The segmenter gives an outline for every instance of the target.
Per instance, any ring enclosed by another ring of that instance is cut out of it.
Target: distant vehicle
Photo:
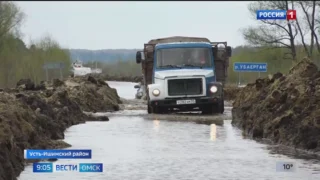
[[[102,69],[96,68],[91,70],[93,74],[98,74],[102,73]]]
[[[144,93],[144,86],[139,85],[135,85],[134,88],[137,89],[137,92],[135,96],[136,99],[141,99],[143,97]]]
[[[148,113],[160,114],[170,111],[185,111],[200,110],[203,114],[224,113],[224,100],[223,89],[227,76],[227,72],[232,51],[231,47],[227,45],[227,42],[211,42],[208,38],[192,37],[185,37],[177,36],[165,38],[154,39],[145,44],[143,51],[138,51],[136,55],[136,62],[142,64],[142,69],[144,77],[144,84],[146,92],[148,104]],[[219,47],[220,44],[224,47]]]
[[[72,70],[74,78],[76,76],[84,76],[84,75],[92,73],[92,71],[90,67],[84,67],[81,61],[77,61],[73,63],[72,66]]]
[[[94,67],[91,71],[91,73],[95,74],[99,74],[102,73],[102,69],[98,68],[97,67],[97,60],[95,63],[95,69]]]

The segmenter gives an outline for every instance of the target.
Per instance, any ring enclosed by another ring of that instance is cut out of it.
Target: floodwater
[[[222,179],[243,180],[320,180],[320,161],[307,155],[301,156],[282,149],[281,154],[274,153],[277,148],[248,139],[243,138],[240,130],[231,126],[230,116],[226,115],[223,126],[197,124],[190,122],[155,120],[144,116],[146,110],[132,110],[133,116],[130,116],[130,109],[124,114],[118,113],[118,115],[110,116],[110,122],[91,122],[71,127],[66,131],[65,141],[71,144],[73,149],[92,149],[93,158],[89,160],[59,160],[55,163],[103,163],[104,169],[102,173],[59,172],[49,173],[32,173],[32,165],[27,166],[20,176],[19,180],[45,180],[49,179],[60,180],[177,180],[218,180]],[[135,91],[133,87],[135,83],[117,82],[109,82],[110,86],[117,88],[119,95],[124,98],[134,98]],[[276,162],[284,162],[293,163],[296,172],[276,172]],[[230,114],[232,108],[228,107],[226,114]]]

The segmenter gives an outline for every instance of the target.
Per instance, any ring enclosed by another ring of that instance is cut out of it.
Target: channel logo
[[[103,172],[103,164],[101,163],[80,163],[79,166],[79,172]]]
[[[258,10],[257,12],[256,10],[257,20],[296,20],[296,10]]]
[[[54,163],[53,166],[53,172],[69,172],[67,171],[72,172],[78,172],[78,164],[58,164]]]
[[[44,173],[63,172],[103,172],[103,164],[101,163],[81,163],[77,164],[71,163],[33,163],[33,172],[36,173]]]

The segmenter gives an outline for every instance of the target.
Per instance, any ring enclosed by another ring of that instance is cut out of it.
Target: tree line
[[[251,82],[258,78],[259,73],[237,73],[233,71],[233,62],[264,62],[268,63],[268,72],[260,74],[260,77],[264,77],[270,74],[278,72],[286,73],[292,66],[296,62],[304,57],[308,57],[314,61],[319,67],[320,65],[320,2],[312,1],[258,1],[249,4],[248,9],[251,15],[251,18],[256,19],[256,11],[271,9],[285,10],[296,9],[297,20],[292,22],[281,20],[260,20],[257,26],[251,26],[240,30],[246,42],[246,45],[235,47],[233,49],[233,54],[230,60],[228,72],[228,77],[227,81],[230,83],[238,83],[240,74],[240,83],[246,83]],[[121,61],[108,65],[104,72],[112,74],[130,74],[134,76],[141,74],[141,70],[140,65],[134,64],[134,59],[127,62]]]
[[[0,88],[14,87],[17,81],[23,78],[29,78],[38,83],[41,81],[46,79],[46,73],[42,68],[45,63],[56,62],[64,62],[67,68],[71,62],[69,52],[61,48],[58,43],[49,36],[44,36],[40,39],[33,41],[29,47],[22,40],[20,26],[24,21],[26,16],[14,2],[6,1],[1,1],[0,4],[0,72]],[[48,78],[60,78],[60,72],[56,70],[48,70]],[[66,68],[62,71],[65,76],[69,73],[69,69]]]
[[[259,10],[275,9],[282,10],[296,10],[297,19],[294,21],[272,20],[260,20],[258,25],[241,29],[242,34],[248,45],[236,55],[231,58],[232,62],[242,62],[246,61],[263,62],[268,62],[268,74],[278,72],[286,73],[292,66],[295,63],[304,57],[308,57],[314,61],[314,63],[320,66],[320,20],[320,2],[312,1],[259,1],[250,3],[248,7],[248,10],[253,18],[256,19],[256,11]],[[241,73],[240,75],[244,81],[252,81],[258,76],[257,73]],[[239,74],[232,71],[232,67],[229,68],[229,82],[236,82]],[[263,76],[268,75],[262,72]]]
[[[254,19],[256,19],[256,10],[271,9],[275,9],[286,10],[293,9],[297,10],[297,20],[293,22],[278,20],[260,20],[258,25],[241,29],[242,34],[247,44],[245,45],[233,48],[233,55],[230,60],[230,64],[228,72],[228,83],[238,83],[239,78],[239,74],[233,71],[233,62],[264,62],[268,63],[268,72],[259,74],[263,77],[271,73],[279,72],[286,73],[291,67],[296,62],[304,57],[308,57],[320,66],[320,3],[315,1],[261,1],[249,3],[248,10]],[[64,76],[69,75],[69,65],[71,64],[70,53],[60,47],[58,43],[49,36],[45,36],[40,39],[35,41],[28,47],[21,39],[20,26],[25,18],[25,15],[14,2],[2,1],[0,5],[0,87],[13,87],[20,78],[29,78],[38,83],[46,78],[46,73],[42,68],[43,64],[49,62],[63,62],[67,65],[63,72]],[[113,75],[126,76],[136,76],[141,75],[141,65],[136,63],[133,56],[131,61],[118,59],[118,61],[103,63],[99,62],[98,67],[103,69],[103,72]],[[260,75],[257,73],[240,73],[240,79],[242,83],[252,82]],[[59,71],[49,70],[49,78],[60,78]]]

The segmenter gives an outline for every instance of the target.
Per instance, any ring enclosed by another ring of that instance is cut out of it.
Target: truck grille
[[[168,80],[168,94],[169,96],[188,95],[199,95],[203,93],[202,79],[200,78],[197,78],[193,79],[178,79]]]

